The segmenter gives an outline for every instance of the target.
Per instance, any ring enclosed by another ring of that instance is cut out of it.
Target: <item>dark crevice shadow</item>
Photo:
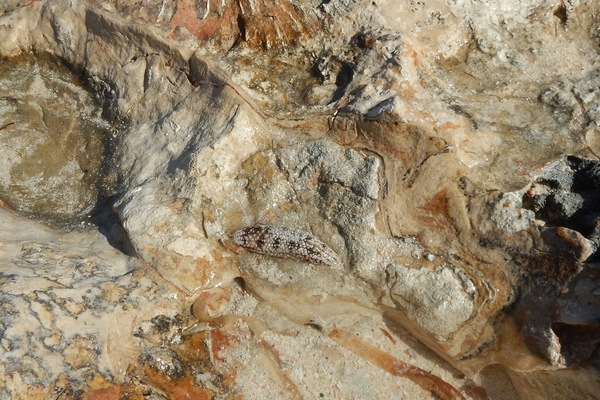
[[[110,245],[124,254],[133,257],[137,255],[134,247],[130,240],[126,231],[123,227],[117,213],[113,209],[114,202],[118,196],[117,195],[106,198],[99,199],[94,210],[92,211],[90,221],[96,226],[98,230],[107,240]]]
[[[524,208],[534,211],[537,219],[544,221],[547,227],[565,227],[578,232],[588,240],[592,248],[592,254],[586,259],[588,263],[600,261],[600,161],[569,155],[543,169],[540,177],[535,180],[531,190],[526,192],[523,197]]]
[[[114,248],[129,256],[134,256],[135,252],[126,232],[113,208],[118,195],[124,192],[126,175],[121,164],[122,140],[131,123],[106,110],[116,110],[115,101],[119,93],[112,90],[110,82],[93,76],[82,67],[74,65],[61,58],[41,51],[31,53],[15,58],[0,58],[0,80],[10,88],[7,93],[0,93],[0,100],[13,102],[16,111],[6,111],[0,122],[0,130],[4,138],[11,137],[28,145],[22,149],[14,148],[15,154],[24,153],[14,161],[8,158],[11,180],[0,185],[0,203],[3,207],[15,210],[18,214],[63,233],[82,231],[87,232],[97,229]],[[29,88],[29,79],[41,79],[47,89],[44,95],[27,95]],[[37,135],[35,141],[24,135],[32,129],[28,124],[34,124]],[[41,110],[40,121],[32,119],[33,115],[22,110]],[[28,175],[43,180],[42,184],[33,184],[28,181]],[[79,169],[70,167],[75,163]],[[62,204],[71,202],[73,206]],[[20,169],[12,168],[18,164]],[[15,93],[21,93],[19,98]]]
[[[127,232],[124,228],[114,206],[125,190],[126,185],[124,177],[120,170],[119,165],[121,143],[119,139],[106,135],[104,145],[104,154],[100,169],[96,183],[98,194],[95,206],[90,215],[90,222],[96,226],[98,230],[107,240],[110,245],[124,254],[128,256],[135,257],[136,253],[134,246],[131,242]],[[118,130],[117,138],[121,138],[121,134],[125,132],[128,128],[125,124],[121,124]]]

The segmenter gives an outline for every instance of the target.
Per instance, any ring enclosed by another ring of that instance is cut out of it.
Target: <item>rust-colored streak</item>
[[[239,0],[237,4],[239,8],[239,23],[242,35],[250,47],[267,49],[294,44],[302,37],[308,37],[314,32],[321,28],[322,23],[313,16],[304,12],[302,8],[297,6],[286,0],[275,2],[261,1]]]
[[[107,387],[95,390],[86,394],[84,397],[85,400],[117,400],[123,398],[124,394],[120,387],[116,386]],[[127,394],[130,395],[130,393]]]
[[[419,208],[426,212],[419,215],[419,219],[428,226],[437,228],[441,232],[446,232],[451,235],[458,234],[451,211],[450,201],[447,188],[444,188],[428,200],[426,204]]]
[[[396,341],[388,331],[382,328],[380,328],[380,330],[384,335],[385,336],[395,345],[396,343]]]
[[[395,376],[408,378],[424,389],[445,400],[454,400],[458,399],[465,400],[465,398],[457,389],[440,378],[421,369],[398,359],[350,333],[340,329],[333,329],[328,336],[339,344],[362,358]]]
[[[7,200],[0,197],[0,208],[2,208],[10,210],[15,211],[15,207]]]
[[[472,382],[470,382],[463,386],[462,388],[464,392],[474,400],[491,400],[490,396],[488,395],[486,390],[482,387],[476,385]]]
[[[448,211],[449,209],[447,193],[448,191],[447,189],[443,189],[437,193],[430,199],[426,205],[422,207],[424,210],[428,211],[433,214],[446,216],[447,217],[449,213]]]
[[[133,400],[139,400],[143,399],[143,389],[139,386],[127,384],[120,385],[109,382],[106,380],[98,373],[93,373],[86,382],[87,386],[84,391],[83,400],[116,400],[125,398]],[[38,399],[42,397],[34,397]]]
[[[199,15],[206,11],[198,10],[198,3],[191,0],[177,0],[176,10],[169,23],[170,29],[174,31],[177,27],[183,27],[201,40],[223,35],[236,37],[240,36],[250,47],[267,49],[295,44],[302,37],[310,36],[312,32],[318,31],[322,25],[320,21],[310,14],[305,13],[302,8],[296,6],[287,0],[279,2],[268,2],[241,0],[225,5],[225,9],[218,13],[210,12],[203,19]],[[213,0],[212,7],[217,6]]]
[[[223,372],[223,386],[233,388],[237,377],[237,372],[235,368],[227,363],[226,356],[221,352],[227,349],[235,347],[240,345],[240,341],[238,337],[224,330],[218,329],[211,331],[210,352],[213,357],[213,362],[216,368]]]
[[[419,67],[420,65],[420,60],[418,55],[416,51],[412,50],[410,53],[410,56],[413,61],[413,64],[415,67]]]
[[[191,33],[200,39],[205,39],[214,36],[221,26],[229,22],[232,14],[229,8],[225,11],[224,15],[220,18],[208,18],[204,20],[199,18],[194,2],[190,0],[178,0],[176,11],[169,24],[170,28],[174,29],[178,27],[184,27]]]
[[[175,380],[168,377],[158,372],[147,366],[144,366],[144,372],[148,379],[158,388],[166,393],[170,399],[185,400],[183,399],[196,400],[207,400],[213,397],[213,393],[201,387],[195,386],[193,382],[194,380],[192,376],[188,375],[181,379]]]

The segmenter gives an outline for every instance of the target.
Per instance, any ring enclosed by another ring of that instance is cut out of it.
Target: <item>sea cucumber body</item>
[[[340,263],[339,258],[333,250],[310,233],[285,227],[264,225],[255,225],[236,230],[232,235],[232,242],[253,252],[277,257],[298,259],[312,263],[333,266]]]

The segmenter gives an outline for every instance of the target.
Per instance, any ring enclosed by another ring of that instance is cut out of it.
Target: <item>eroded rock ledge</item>
[[[6,5],[0,20],[0,65],[67,65],[73,78],[42,73],[29,80],[6,74],[0,83],[7,94],[0,99],[0,145],[6,154],[0,184],[0,280],[2,344],[0,393],[7,397],[95,397],[294,398],[494,398],[584,398],[598,391],[598,274],[600,171],[597,118],[598,25],[592,16],[598,5],[533,2],[524,5],[477,7],[468,3],[370,2],[318,3],[180,2],[46,2]],[[235,229],[254,224],[271,224],[309,232],[335,251],[342,263],[327,266],[256,254],[236,247],[228,238]],[[67,233],[24,218],[19,212],[62,224],[66,218],[84,226]],[[76,136],[91,126],[102,130],[100,136]]]

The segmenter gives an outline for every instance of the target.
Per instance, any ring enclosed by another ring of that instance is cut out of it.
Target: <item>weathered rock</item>
[[[60,63],[45,56],[39,59],[31,55],[10,61],[4,60],[0,66],[2,92],[9,94],[2,98],[0,109],[0,144],[2,153],[0,185],[0,199],[14,209],[32,216],[62,224],[84,218],[95,206],[100,196],[110,193],[106,154],[110,131],[108,123],[99,116],[100,112],[89,93],[83,89],[75,77]]]
[[[205,398],[240,394],[248,398],[385,398],[393,395],[416,398],[500,397],[498,382],[513,382],[512,394],[527,398],[541,385],[566,399],[594,393],[599,319],[593,304],[597,290],[598,210],[597,81],[596,5],[531,3],[475,6],[467,2],[394,3],[358,1],[314,3],[180,2],[144,1],[136,4],[47,1],[7,5],[0,19],[0,57],[10,57],[33,50],[59,58],[83,77],[103,105],[103,116],[124,129],[115,135],[112,196],[99,202],[95,219],[110,242],[136,259],[117,252],[95,231],[58,233],[26,220],[16,231],[17,216],[3,210],[0,217],[3,252],[0,290],[3,306],[0,366],[7,379],[0,388],[6,397],[25,391],[29,396],[46,397],[52,392],[120,397],[133,392],[152,396]],[[309,232],[335,251],[342,264],[320,265],[240,251],[228,239],[233,230],[260,222]],[[86,213],[95,193],[48,206],[49,212]],[[15,153],[11,126],[0,120],[0,144]],[[27,211],[24,200],[9,190],[1,204]],[[77,148],[74,159],[98,163],[103,160]],[[194,300],[215,313],[189,313]],[[50,139],[62,128],[46,117]],[[59,141],[60,150],[73,153],[70,140]],[[477,381],[475,385],[458,376],[454,367]],[[63,180],[74,185],[81,176],[71,173]],[[61,187],[42,181],[55,195]],[[24,182],[14,175],[11,188]]]

